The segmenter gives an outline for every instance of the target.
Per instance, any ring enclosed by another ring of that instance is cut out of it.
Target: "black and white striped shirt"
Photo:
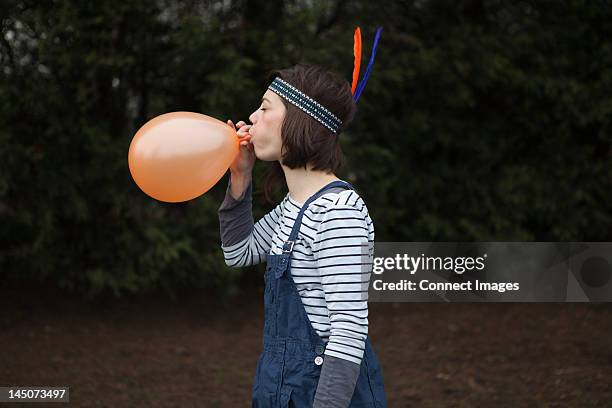
[[[368,327],[368,288],[372,265],[374,242],[374,226],[364,202],[357,192],[349,189],[324,193],[310,204],[303,214],[301,227],[292,252],[290,270],[310,321],[315,330],[327,344],[325,354],[360,364],[363,356]],[[266,260],[266,254],[281,254],[283,242],[287,240],[299,212],[303,204],[296,201],[288,193],[280,204],[254,224],[249,234],[240,241],[231,245],[221,244],[226,264],[235,268],[256,264]]]

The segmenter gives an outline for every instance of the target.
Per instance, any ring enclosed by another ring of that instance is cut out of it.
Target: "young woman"
[[[260,108],[250,115],[251,124],[228,122],[240,135],[240,154],[230,168],[231,175],[224,202],[219,209],[221,244],[227,266],[241,267],[267,261],[265,277],[263,350],[258,361],[252,391],[252,407],[387,407],[382,373],[368,336],[368,288],[373,256],[374,228],[364,201],[349,182],[341,180],[334,174],[344,163],[337,135],[352,121],[356,108],[349,83],[335,74],[316,66],[297,65],[287,69],[274,71],[269,75],[270,86],[263,96]],[[265,190],[268,199],[273,178],[283,176],[289,191],[280,204],[254,224],[252,213],[252,169],[256,159],[274,162],[273,174],[268,178]]]

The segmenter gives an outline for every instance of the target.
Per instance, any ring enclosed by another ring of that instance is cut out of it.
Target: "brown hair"
[[[270,71],[267,76],[268,83],[272,82],[275,77],[279,77],[306,94],[328,109],[343,122],[337,134],[335,134],[305,112],[283,98],[281,99],[287,110],[281,128],[282,150],[281,159],[283,164],[292,169],[301,167],[306,168],[309,162],[312,166],[312,170],[320,170],[328,172],[335,172],[344,166],[346,161],[340,146],[338,137],[341,131],[347,127],[354,117],[356,110],[356,105],[353,99],[350,85],[347,80],[333,72],[316,65],[298,64],[289,68]],[[264,196],[266,201],[272,203],[272,194],[281,184],[284,175],[280,162],[274,162],[267,175],[264,184]]]

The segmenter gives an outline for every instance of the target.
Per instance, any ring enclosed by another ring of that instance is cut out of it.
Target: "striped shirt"
[[[368,329],[368,288],[372,265],[374,242],[374,226],[364,202],[357,192],[350,190],[332,191],[327,191],[312,202],[304,212],[301,227],[292,252],[290,270],[308,317],[314,329],[327,344],[325,354],[360,364],[363,356]],[[256,264],[266,260],[266,254],[281,254],[283,244],[288,238],[297,216],[303,204],[296,201],[288,193],[276,207],[254,224],[252,231],[246,238],[232,245],[221,245],[227,266],[240,267]]]

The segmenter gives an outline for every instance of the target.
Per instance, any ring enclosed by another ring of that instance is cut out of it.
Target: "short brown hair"
[[[286,109],[286,114],[281,127],[282,149],[281,159],[283,164],[292,169],[301,167],[306,168],[310,162],[313,170],[321,170],[334,173],[344,166],[346,161],[340,146],[338,137],[342,130],[346,128],[355,115],[356,107],[351,90],[351,86],[346,79],[331,71],[315,65],[298,64],[292,67],[284,69],[276,69],[269,72],[267,76],[268,83],[279,77],[303,92],[325,107],[338,117],[343,122],[336,135],[331,131],[309,115],[283,98],[281,99]],[[264,185],[264,195],[267,202],[272,202],[271,196],[273,191],[279,184],[283,177],[283,172],[279,162],[275,162],[269,172]]]

